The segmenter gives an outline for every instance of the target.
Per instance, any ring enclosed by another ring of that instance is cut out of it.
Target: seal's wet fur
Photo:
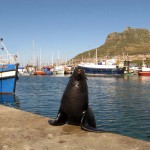
[[[85,75],[84,70],[76,68],[75,69],[67,85],[62,97],[60,107],[57,116],[58,117],[54,120],[49,120],[49,124],[52,125],[57,126],[62,125],[66,123],[74,125],[78,125],[82,127],[80,128],[89,131],[94,131],[92,130],[96,129],[96,124],[94,115],[91,109],[88,104],[88,92],[87,79]]]

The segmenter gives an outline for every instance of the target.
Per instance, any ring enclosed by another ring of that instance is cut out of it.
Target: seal
[[[92,110],[89,106],[88,97],[88,92],[87,79],[85,75],[84,70],[82,69],[75,68],[73,73],[66,87],[62,97],[60,107],[57,116],[55,120],[50,120],[48,121],[50,125],[58,126],[63,125],[67,123],[72,125],[76,125],[81,126],[81,129],[89,131],[97,131],[96,128],[96,123],[93,111]]]

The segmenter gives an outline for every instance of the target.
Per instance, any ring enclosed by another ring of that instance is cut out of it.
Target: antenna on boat
[[[0,38],[0,40],[2,47],[1,49],[6,51],[7,55],[12,62],[15,63],[11,55],[8,51],[4,44],[3,43],[3,38]]]

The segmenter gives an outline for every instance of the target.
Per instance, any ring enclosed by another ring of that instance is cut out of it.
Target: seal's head
[[[77,80],[81,80],[86,79],[85,73],[83,69],[75,68],[73,73],[71,77],[75,78]]]

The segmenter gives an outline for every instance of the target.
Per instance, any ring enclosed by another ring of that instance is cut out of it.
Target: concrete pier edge
[[[4,106],[0,104],[0,150],[58,150],[96,150],[150,150],[150,142],[140,140],[116,134],[110,133],[99,133],[87,132],[82,130],[77,126],[66,125],[57,127],[48,125],[49,118],[23,111],[17,109]]]

